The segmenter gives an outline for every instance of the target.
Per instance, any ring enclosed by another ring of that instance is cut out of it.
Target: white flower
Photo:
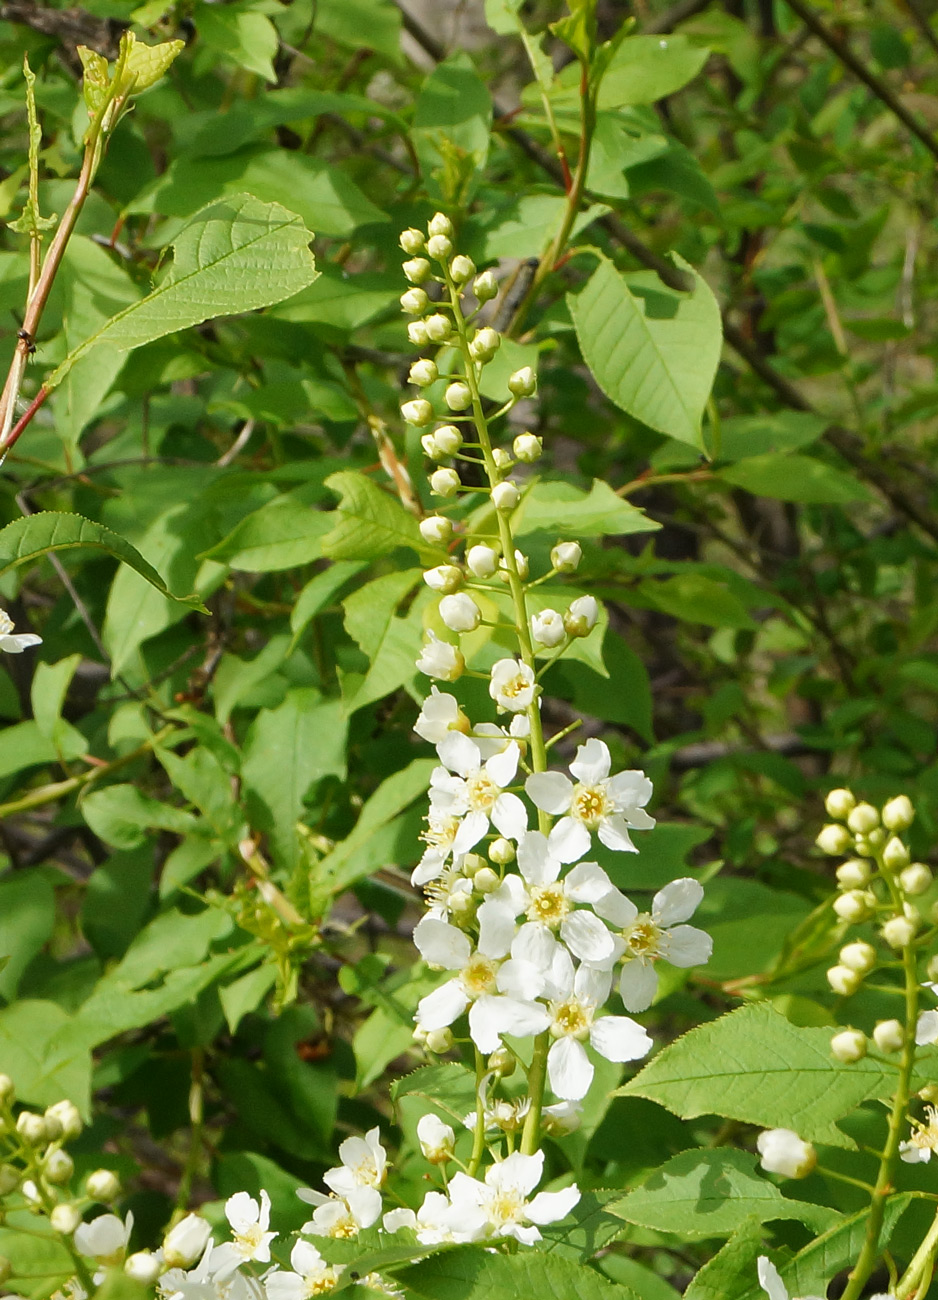
[[[492,547],[481,543],[470,548],[466,554],[466,563],[467,567],[473,575],[481,579],[486,579],[495,574],[498,568],[498,555]]]
[[[438,813],[431,809],[427,819],[427,830],[420,835],[428,846],[411,876],[411,883],[415,886],[420,887],[440,877],[452,852],[453,844],[461,826],[460,819],[453,815]],[[444,772],[442,768],[434,771]]]
[[[916,1044],[922,1046],[938,1041],[938,1012],[929,1010],[919,1014],[916,1030]]]
[[[536,688],[535,677],[531,668],[519,661],[509,658],[505,658],[495,663],[491,669],[490,678],[489,693],[502,711],[519,712],[529,707],[535,698]]]
[[[532,636],[535,642],[549,648],[557,647],[565,638],[566,634],[562,615],[558,611],[548,608],[533,616],[531,622]]]
[[[907,1163],[928,1163],[933,1153],[938,1151],[938,1110],[932,1106],[926,1106],[926,1124],[912,1119],[913,1130],[909,1141],[900,1143],[900,1158]]]
[[[424,916],[415,929],[414,942],[429,965],[456,972],[455,976],[420,1001],[415,1020],[426,1031],[448,1027],[469,1008],[469,1034],[482,1052],[491,1053],[499,1046],[501,1034],[507,1033],[522,1037],[542,1032],[550,1024],[546,1008],[534,1002],[543,988],[543,974],[529,963],[512,958],[506,961],[515,929],[513,921],[504,925],[504,911],[486,912],[487,902],[479,910],[480,936],[477,950],[473,951],[469,938],[460,929],[432,916]]]
[[[217,1284],[211,1276],[213,1249],[210,1238],[196,1267],[188,1272],[179,1266],[168,1268],[157,1281],[157,1292],[165,1300],[223,1300],[259,1300],[260,1288],[256,1282],[236,1272],[225,1282]]]
[[[760,1286],[769,1296],[771,1300],[790,1300],[787,1290],[776,1268],[766,1256],[759,1256],[757,1263],[757,1269]],[[803,1300],[823,1300],[819,1297],[804,1297]],[[798,1300],[798,1298],[791,1298],[791,1300]]]
[[[468,730],[469,722],[455,698],[447,693],[443,693],[433,686],[429,697],[425,701],[413,730],[423,739],[435,745],[442,741],[451,730],[462,731]]]
[[[559,542],[550,552],[551,563],[555,569],[561,572],[574,572],[578,567],[582,558],[582,549],[578,542]]]
[[[465,668],[465,660],[460,651],[449,643],[438,638],[432,631],[428,631],[427,639],[416,662],[416,666],[419,671],[430,677],[450,682],[457,680],[462,674]]]
[[[608,999],[611,983],[611,974],[580,965],[574,976],[571,963],[567,957],[568,975],[560,998],[550,1003],[551,1018],[550,1033],[555,1040],[548,1054],[548,1076],[551,1088],[558,1097],[574,1102],[585,1096],[593,1079],[594,1069],[582,1044],[587,1038],[598,1053],[610,1061],[621,1062],[642,1059],[654,1045],[644,1028],[628,1017],[595,1015]]]
[[[817,1162],[817,1154],[813,1145],[804,1141],[792,1130],[785,1128],[777,1128],[760,1133],[756,1142],[762,1168],[787,1178],[804,1178],[814,1169]]]
[[[417,1135],[423,1156],[432,1164],[443,1164],[448,1162],[453,1153],[455,1142],[455,1135],[452,1127],[446,1124],[432,1111],[422,1115],[417,1124]]]
[[[318,1250],[309,1242],[298,1240],[291,1251],[290,1260],[293,1272],[276,1269],[267,1275],[264,1284],[268,1300],[307,1300],[332,1290],[345,1266],[327,1264]]]
[[[381,1194],[375,1186],[355,1185],[344,1196],[326,1196],[311,1189],[297,1189],[301,1199],[315,1206],[312,1218],[301,1227],[300,1232],[312,1235],[321,1235],[343,1239],[355,1238],[361,1230],[372,1226],[380,1216],[382,1208]]]
[[[380,1141],[380,1130],[376,1125],[363,1137],[353,1136],[346,1139],[340,1144],[338,1155],[343,1164],[325,1172],[323,1182],[338,1196],[346,1196],[358,1187],[381,1188],[386,1176],[387,1155]],[[309,1193],[304,1189],[299,1189],[300,1198],[309,1201]]]
[[[163,1250],[164,1258],[169,1267],[188,1267],[200,1257],[210,1242],[211,1228],[207,1221],[199,1215],[190,1213],[172,1227],[163,1242]]]
[[[572,601],[564,617],[565,626],[571,636],[583,637],[589,634],[596,624],[599,614],[599,604],[593,596],[583,596]]]
[[[552,962],[557,942],[555,933],[575,956],[594,965],[612,964],[617,954],[616,940],[602,920],[584,908],[575,909],[575,904],[595,904],[606,897],[613,888],[606,872],[595,863],[586,862],[578,864],[563,879],[559,879],[562,865],[550,852],[548,838],[538,831],[525,833],[519,843],[517,861],[526,889],[517,890],[517,877],[511,877],[512,889],[500,891],[494,900],[515,910],[514,915],[524,912],[527,919],[512,950],[514,955],[523,955],[546,967]],[[538,949],[544,957],[533,955]]]
[[[232,1230],[233,1240],[217,1247],[212,1253],[212,1273],[214,1277],[227,1276],[244,1262],[251,1260],[266,1263],[270,1261],[270,1243],[278,1234],[269,1230],[271,1201],[267,1192],[262,1190],[259,1203],[246,1192],[238,1192],[228,1199],[225,1206],[225,1213]]]
[[[532,1245],[542,1237],[536,1225],[544,1225],[564,1219],[580,1200],[580,1191],[574,1186],[553,1193],[540,1192],[530,1200],[526,1199],[543,1176],[544,1153],[540,1151],[530,1156],[515,1152],[487,1169],[483,1183],[461,1172],[455,1175],[449,1185],[450,1202],[457,1222],[473,1223],[480,1211],[484,1217],[485,1235],[491,1237],[513,1237],[524,1244]]]
[[[81,1254],[99,1261],[103,1264],[115,1264],[121,1261],[129,1239],[133,1224],[133,1215],[129,1212],[123,1222],[118,1216],[108,1213],[99,1216],[90,1222],[79,1224],[74,1233],[74,1245]]]
[[[634,904],[617,891],[612,891],[593,906],[599,914],[621,929],[621,938],[624,943],[624,963],[620,980],[620,994],[627,1011],[638,1012],[647,1009],[655,996],[658,979],[653,962],[662,957],[675,966],[684,968],[705,963],[712,953],[712,938],[697,928],[681,924],[693,914],[703,897],[703,890],[699,882],[690,878],[682,878],[668,884],[654,896],[651,913],[639,913]]]
[[[447,1196],[437,1190],[426,1193],[422,1206],[417,1212],[404,1208],[395,1209],[384,1215],[383,1224],[385,1231],[393,1233],[405,1227],[415,1232],[419,1243],[427,1245],[473,1241],[475,1234],[481,1234],[485,1227],[485,1215],[478,1211],[460,1221]]]
[[[35,634],[30,633],[20,634],[13,634],[14,625],[8,614],[4,611],[0,611],[0,650],[10,653],[20,653],[26,648],[42,643],[42,638]]]
[[[610,778],[611,757],[607,745],[596,739],[591,739],[579,747],[570,771],[576,779],[576,785],[560,772],[535,773],[528,777],[525,789],[538,809],[561,818],[550,833],[550,851],[563,862],[574,862],[589,852],[592,831],[597,831],[600,841],[609,849],[636,852],[627,828],[652,829],[656,822],[643,810],[654,788],[642,771],[624,771]]]
[[[487,833],[490,821],[504,837],[517,840],[527,829],[527,810],[519,797],[504,790],[515,778],[521,751],[516,742],[511,742],[505,749],[483,762],[479,746],[471,738],[452,730],[436,747],[443,766],[431,774],[430,803],[432,814],[462,819],[451,849],[455,855],[465,854]]]
[[[439,614],[444,624],[452,631],[462,633],[474,631],[479,625],[482,617],[481,611],[472,596],[464,591],[442,597],[439,606]]]

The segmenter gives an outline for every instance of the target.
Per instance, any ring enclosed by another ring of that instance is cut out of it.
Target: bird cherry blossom
[[[712,952],[712,938],[695,927],[681,924],[693,914],[703,897],[703,887],[693,878],[682,878],[671,882],[653,897],[651,913],[640,913],[634,904],[617,891],[610,892],[594,905],[597,912],[619,929],[623,950],[623,962],[619,990],[626,1009],[635,1013],[650,1007],[657,990],[658,979],[654,963],[660,957],[681,968],[706,963]]]
[[[9,653],[21,653],[26,648],[41,644],[42,638],[32,633],[13,634],[14,623],[5,611],[0,611],[0,650]]]
[[[318,1250],[310,1243],[299,1239],[293,1247],[290,1257],[292,1271],[277,1269],[268,1274],[264,1282],[267,1300],[307,1300],[326,1293],[335,1287],[344,1266],[327,1264]]]
[[[510,658],[505,658],[497,662],[491,669],[489,692],[501,711],[519,712],[528,708],[534,700],[537,689],[533,670],[521,661]]]
[[[563,863],[575,862],[589,852],[592,832],[596,831],[601,842],[612,850],[637,852],[628,833],[629,829],[652,829],[656,821],[643,810],[654,788],[642,771],[624,771],[610,778],[611,756],[605,743],[595,738],[578,747],[576,756],[569,769],[575,779],[575,783],[559,772],[532,773],[526,780],[525,790],[538,809],[561,818],[550,832],[549,843],[551,853]]]
[[[304,1201],[315,1206],[312,1218],[302,1226],[301,1231],[308,1234],[343,1239],[355,1238],[362,1229],[370,1228],[379,1219],[382,1208],[382,1199],[378,1188],[360,1185],[352,1187],[346,1194],[327,1196],[312,1189],[298,1189],[297,1194]]]
[[[77,1250],[82,1254],[105,1264],[119,1263],[122,1259],[131,1234],[134,1220],[133,1213],[129,1212],[123,1221],[116,1215],[108,1213],[99,1216],[89,1223],[80,1223],[74,1234],[74,1243]]]
[[[456,855],[469,852],[488,830],[490,821],[505,838],[518,839],[527,828],[527,812],[521,798],[504,790],[514,779],[520,758],[520,749],[516,742],[512,742],[502,751],[483,761],[479,747],[471,738],[453,730],[436,747],[443,766],[432,773],[430,790],[431,810],[435,814],[462,819],[454,838],[451,851]]]
[[[212,1272],[214,1277],[222,1277],[234,1272],[242,1263],[253,1260],[262,1263],[270,1262],[270,1244],[278,1234],[269,1230],[271,1202],[268,1192],[261,1190],[259,1203],[246,1192],[237,1192],[226,1201],[225,1211],[234,1239],[217,1247],[212,1255]]]
[[[556,992],[561,995],[550,1003],[551,1022],[549,1029],[554,1040],[547,1057],[548,1076],[551,1088],[560,1099],[575,1101],[585,1097],[593,1078],[594,1070],[583,1045],[587,1039],[598,1053],[610,1061],[623,1062],[641,1059],[650,1051],[653,1044],[645,1029],[629,1017],[597,1014],[608,1000],[611,984],[611,973],[598,971],[582,965],[575,972],[568,957],[565,977]]]
[[[515,1152],[486,1170],[484,1183],[459,1171],[449,1184],[449,1199],[457,1221],[474,1230],[475,1239],[511,1237],[528,1246],[542,1238],[537,1226],[556,1222],[566,1217],[580,1200],[580,1190],[572,1186],[557,1192],[540,1192],[531,1199],[527,1199],[543,1176],[544,1153],[540,1151],[530,1156]]]
[[[928,1163],[933,1153],[938,1152],[938,1111],[933,1105],[925,1107],[926,1115],[926,1123],[912,1119],[913,1129],[909,1140],[900,1144],[900,1158],[907,1163]]]
[[[423,739],[435,745],[444,740],[451,730],[468,731],[469,721],[454,697],[448,693],[440,692],[436,686],[432,686],[430,695],[424,702],[420,713],[413,729]]]
[[[376,1126],[367,1132],[364,1138],[353,1136],[345,1139],[339,1146],[341,1165],[327,1171],[322,1179],[336,1195],[344,1196],[358,1187],[380,1188],[386,1179],[387,1155],[380,1141],[380,1129]]]

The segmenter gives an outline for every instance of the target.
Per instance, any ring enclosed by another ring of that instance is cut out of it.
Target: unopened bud
[[[902,871],[899,877],[900,886],[904,893],[911,896],[917,896],[927,892],[931,885],[933,880],[932,872],[926,864],[920,863],[913,863]]]
[[[445,235],[433,235],[427,240],[426,249],[427,253],[433,258],[442,262],[446,261],[452,253],[453,247],[451,239]]]
[[[887,842],[883,850],[883,866],[890,871],[900,870],[908,865],[910,860],[909,851],[901,839],[893,835]]]
[[[63,1184],[69,1181],[74,1172],[74,1164],[69,1154],[61,1149],[56,1149],[49,1152],[43,1162],[43,1171],[45,1179],[52,1184]]]
[[[516,459],[524,463],[534,463],[541,457],[543,449],[543,439],[529,432],[525,432],[517,436],[513,442],[513,453]]]
[[[564,615],[564,626],[569,636],[576,637],[586,637],[596,625],[599,613],[599,604],[593,596],[584,596],[573,600]]]
[[[15,1090],[13,1081],[8,1075],[0,1073],[0,1106],[5,1107],[11,1105],[15,1099]]]
[[[409,322],[407,328],[407,333],[409,341],[416,346],[421,347],[427,346],[430,341],[425,324],[422,320]]]
[[[864,941],[857,941],[846,945],[841,950],[839,956],[840,964],[861,975],[865,974],[872,970],[876,963],[876,952],[872,945]]]
[[[188,1268],[202,1255],[211,1233],[211,1228],[206,1220],[195,1214],[190,1213],[177,1223],[166,1236],[163,1245],[163,1257],[167,1268]]]
[[[786,1178],[800,1179],[810,1175],[817,1163],[817,1154],[813,1144],[804,1141],[792,1130],[782,1128],[765,1131],[758,1136],[756,1144],[762,1168],[769,1172],[776,1173]]]
[[[438,446],[446,455],[453,456],[459,451],[463,443],[463,437],[458,427],[452,424],[439,426],[434,432],[434,437]]]
[[[477,871],[473,878],[473,886],[476,891],[485,894],[491,893],[499,887],[501,883],[500,878],[496,872],[490,867],[486,866]]]
[[[508,380],[508,388],[510,393],[517,398],[532,396],[536,390],[537,382],[534,370],[529,366],[524,366],[512,373]]]
[[[856,805],[856,799],[850,790],[840,788],[830,791],[825,800],[825,808],[829,815],[838,820],[845,820]]]
[[[878,1022],[873,1031],[873,1038],[876,1045],[880,1050],[886,1053],[895,1053],[902,1049],[904,1042],[904,1027],[897,1018]]]
[[[847,824],[850,830],[857,834],[866,835],[879,826],[879,815],[876,809],[869,803],[860,803],[854,807],[848,815]]]
[[[423,398],[417,398],[401,404],[401,414],[406,421],[416,427],[425,427],[433,421],[433,409],[429,401]]]
[[[419,316],[425,312],[429,305],[429,299],[426,293],[422,288],[415,287],[406,291],[400,298],[400,304],[403,311],[408,315]]]
[[[545,609],[532,617],[531,626],[533,640],[538,644],[550,648],[557,646],[565,639],[567,635],[563,617],[558,611],[551,609]]]
[[[2,1164],[0,1167],[0,1197],[4,1197],[10,1194],[19,1185],[20,1175],[16,1168],[8,1164]]]
[[[851,996],[859,986],[860,977],[857,972],[843,965],[835,965],[826,972],[828,982],[835,993],[841,996]]]
[[[55,1118],[60,1123],[62,1135],[66,1140],[72,1140],[81,1134],[83,1125],[80,1114],[74,1103],[69,1100],[63,1100],[54,1104],[45,1111],[47,1119]]]
[[[450,337],[453,327],[448,317],[441,313],[436,313],[427,317],[423,323],[430,341],[438,343],[444,342]]]
[[[124,1273],[142,1285],[151,1285],[161,1273],[162,1267],[160,1260],[150,1252],[145,1250],[132,1253],[124,1262]]]
[[[844,1029],[833,1036],[831,1040],[831,1051],[835,1058],[844,1063],[853,1063],[860,1060],[866,1055],[868,1046],[866,1037],[861,1031],[853,1029]]]
[[[862,859],[850,859],[837,868],[836,875],[839,886],[843,889],[854,889],[861,888],[871,880],[872,870],[868,862]]]
[[[915,812],[910,799],[905,795],[899,795],[886,803],[882,811],[882,820],[885,827],[892,831],[900,832],[909,828],[914,820]]]
[[[491,494],[491,500],[496,509],[500,511],[509,511],[515,509],[520,499],[520,493],[518,487],[510,481],[505,481],[494,485]]]
[[[429,481],[432,491],[436,494],[445,498],[454,496],[462,484],[459,475],[453,468],[441,468],[430,475]]]
[[[47,1141],[47,1129],[44,1117],[33,1112],[23,1111],[18,1116],[16,1122],[16,1131],[23,1141],[31,1145],[38,1145]]]
[[[453,1129],[442,1121],[433,1112],[423,1114],[417,1124],[417,1135],[424,1158],[432,1164],[439,1165],[447,1163],[452,1157],[455,1144],[455,1135]]]
[[[509,864],[514,860],[516,855],[514,847],[509,840],[499,837],[488,848],[488,858],[497,865],[502,866]]]
[[[446,594],[457,591],[463,584],[463,572],[458,566],[447,564],[434,567],[424,572],[423,577],[425,583],[431,590]]]
[[[494,1072],[499,1078],[509,1077],[514,1073],[516,1066],[516,1059],[513,1053],[506,1046],[502,1045],[489,1055],[486,1064],[486,1070]]]
[[[573,572],[578,568],[582,558],[582,549],[578,542],[559,542],[552,548],[550,557],[552,566],[560,572]]]
[[[484,579],[491,577],[498,570],[498,556],[494,549],[484,544],[479,544],[470,548],[466,555],[466,564],[471,573],[477,578]]]
[[[107,1169],[100,1169],[88,1175],[85,1185],[86,1194],[93,1200],[103,1203],[109,1203],[115,1200],[120,1192],[120,1183],[116,1174]]]
[[[444,596],[439,603],[440,618],[450,630],[461,633],[475,631],[481,620],[481,612],[477,604],[467,592],[458,593]]]
[[[497,447],[492,450],[492,458],[495,465],[499,470],[506,471],[512,467],[513,463],[513,459],[510,453],[504,448]]]
[[[428,235],[433,236],[443,235],[451,237],[453,233],[453,226],[450,218],[441,212],[437,212],[428,223]]]
[[[450,264],[450,273],[454,281],[458,285],[464,284],[475,275],[476,269],[474,262],[467,256],[460,254],[453,258]]]
[[[451,539],[453,531],[452,522],[444,516],[432,515],[420,521],[419,528],[424,541],[431,545],[444,545]]]
[[[898,950],[909,945],[914,938],[917,928],[916,920],[912,916],[904,915],[890,918],[883,926],[881,933],[886,942],[894,949]]]
[[[843,920],[852,924],[858,924],[870,918],[873,914],[876,902],[875,897],[871,892],[862,890],[850,890],[834,899],[833,906],[835,913]]]
[[[435,382],[440,377],[436,363],[429,359],[421,359],[416,361],[411,365],[409,373],[409,381],[420,387],[425,387]]]
[[[419,286],[427,280],[431,273],[431,264],[426,258],[416,257],[404,263],[402,267],[405,277],[411,284]]]
[[[416,1025],[412,1033],[412,1038],[414,1042],[421,1046],[425,1046],[428,1032],[421,1025]]]
[[[852,838],[844,826],[834,823],[823,826],[816,838],[815,843],[823,852],[833,856],[839,855],[845,852],[852,842]]]
[[[523,581],[529,577],[530,569],[529,558],[524,553],[515,548],[514,553],[515,568],[518,575]],[[507,574],[509,571],[508,566],[503,558],[500,566]]]
[[[470,355],[477,361],[484,364],[492,360],[496,354],[501,342],[500,336],[496,330],[490,327],[483,327],[477,331],[469,346]]]
[[[473,852],[464,855],[462,859],[460,870],[462,875],[471,880],[477,872],[488,865],[486,859],[480,854]]]
[[[461,381],[456,381],[448,385],[444,393],[444,400],[448,408],[453,411],[460,411],[465,409],[471,404],[472,394],[468,385]]]
[[[51,1226],[55,1232],[65,1236],[71,1236],[82,1221],[82,1217],[79,1211],[71,1204],[62,1204],[56,1206],[52,1211],[49,1217]]]
[[[473,285],[473,291],[480,304],[489,301],[498,294],[498,282],[492,271],[488,270],[476,276]]]
[[[436,1054],[442,1054],[451,1050],[453,1045],[453,1035],[449,1027],[427,1031],[426,1044],[428,1050]]]
[[[401,232],[399,243],[404,252],[411,256],[419,254],[423,250],[425,242],[425,238],[420,230],[413,228],[408,228]]]

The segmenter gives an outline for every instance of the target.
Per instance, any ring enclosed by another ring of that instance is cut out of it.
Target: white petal
[[[578,1100],[585,1096],[593,1079],[594,1069],[581,1043],[574,1038],[566,1036],[556,1040],[549,1050],[547,1066],[550,1086],[555,1095],[566,1100]]]
[[[460,777],[465,778],[479,771],[481,764],[481,756],[478,748],[469,737],[458,731],[451,730],[437,746],[437,752],[442,763],[452,772],[457,773]]]
[[[916,1045],[926,1045],[938,1041],[938,1012],[930,1010],[921,1013],[918,1018],[916,1032]]]
[[[301,1239],[296,1242],[291,1251],[290,1260],[292,1266],[298,1273],[305,1274],[313,1273],[325,1266],[325,1261],[318,1249],[312,1244]]]
[[[449,924],[433,917],[425,916],[416,926],[413,936],[414,942],[423,957],[428,963],[446,970],[459,970],[466,966],[471,956],[471,944],[464,932]]]
[[[535,1223],[543,1225],[559,1221],[567,1217],[579,1202],[581,1195],[577,1187],[573,1186],[555,1192],[540,1192],[530,1201],[526,1208],[526,1217]]]
[[[544,971],[530,962],[512,958],[502,964],[497,973],[496,984],[500,992],[523,1001],[530,1001],[541,996],[544,990]]]
[[[296,1192],[297,1197],[305,1203],[318,1207],[328,1202],[329,1197],[314,1189],[308,1188],[299,1188]]]
[[[489,823],[487,815],[481,811],[472,811],[465,816],[460,826],[453,843],[453,853],[457,855],[464,854],[470,851],[487,832]]]
[[[229,1223],[235,1233],[243,1233],[250,1227],[259,1221],[260,1214],[258,1204],[248,1193],[242,1191],[232,1195],[225,1203],[225,1213]]]
[[[355,1219],[361,1227],[366,1228],[372,1226],[380,1216],[382,1209],[382,1199],[380,1191],[376,1188],[368,1186],[357,1186],[346,1198],[350,1209]]]
[[[757,1270],[759,1282],[763,1290],[767,1292],[771,1300],[789,1300],[787,1291],[776,1268],[766,1256],[760,1256],[757,1263]]]
[[[554,772],[530,774],[525,783],[525,791],[536,807],[552,815],[559,815],[567,811],[572,801],[573,785],[563,774]]]
[[[451,1025],[465,1010],[469,1002],[469,998],[459,980],[451,980],[419,1001],[417,1013],[417,1022],[426,1030],[440,1029]]]
[[[598,832],[598,837],[602,844],[613,851],[626,852],[638,852],[629,835],[626,823],[621,814],[613,814],[603,819],[600,824]]]
[[[552,962],[550,968],[545,977],[544,997],[554,1001],[562,1001],[570,997],[574,990],[575,984],[573,961],[566,947],[560,943],[556,943]]]
[[[575,760],[570,765],[570,771],[580,783],[594,785],[604,780],[609,774],[611,763],[609,750],[605,743],[592,737],[577,749]]]
[[[502,1032],[522,1037],[537,1035],[549,1026],[550,1018],[546,1009],[534,1003],[519,1001],[503,996],[484,995],[473,1004],[469,1017],[471,1037],[482,1052],[491,1053],[498,1047]]]
[[[713,942],[710,935],[692,926],[680,925],[673,928],[662,936],[659,947],[661,953],[672,965],[683,968],[705,964],[712,954]]]
[[[499,1192],[516,1192],[526,1197],[537,1185],[543,1175],[544,1155],[541,1150],[532,1155],[524,1155],[519,1152],[514,1152],[499,1163],[492,1166],[485,1172],[485,1185]]]
[[[930,1148],[921,1148],[909,1143],[904,1142],[900,1144],[900,1158],[907,1163],[928,1163],[932,1154]]]
[[[36,645],[41,644],[42,638],[34,634],[13,634],[0,636],[0,649],[8,653],[20,653],[26,648]]]
[[[613,888],[612,884],[606,872],[596,862],[581,862],[570,871],[564,880],[564,890],[567,897],[581,903],[594,904]]]
[[[294,1272],[287,1272],[276,1269],[266,1277],[264,1284],[267,1300],[303,1300],[307,1295],[305,1276],[301,1276]]]
[[[669,926],[689,920],[704,897],[704,889],[698,880],[686,877],[672,881],[654,896],[651,914],[658,925]]]
[[[542,971],[547,971],[551,966],[558,943],[551,931],[545,926],[536,922],[526,922],[519,930],[512,943],[511,950],[512,957],[532,964]]]
[[[428,848],[424,853],[420,861],[412,873],[411,882],[415,887],[420,887],[439,877],[444,866],[446,855],[434,848]]]
[[[642,771],[631,770],[618,773],[607,782],[607,793],[631,820],[631,816],[646,805],[653,792],[653,784]]]
[[[515,873],[505,877],[498,889],[489,896],[512,910],[512,914],[516,917],[527,909],[530,900],[522,880]]]
[[[386,1212],[382,1219],[383,1230],[393,1234],[403,1228],[417,1229],[417,1218],[413,1210],[405,1207],[397,1207]]]
[[[516,742],[511,742],[503,751],[488,759],[485,765],[486,774],[501,788],[508,786],[514,780],[517,770],[520,757],[520,749]]]
[[[651,1004],[657,991],[658,977],[653,965],[641,959],[633,959],[624,964],[620,978],[619,990],[624,1006],[628,1011],[639,1012],[646,1010]]]
[[[624,928],[632,923],[638,915],[638,908],[618,890],[613,888],[593,904],[595,912],[617,927]]]
[[[612,960],[615,949],[613,937],[602,920],[591,912],[581,908],[569,914],[561,924],[561,937],[574,955],[582,961],[598,964]]]
[[[615,1062],[624,1062],[642,1059],[652,1048],[653,1042],[642,1026],[629,1017],[605,1016],[594,1021],[591,1029],[590,1040],[594,1048],[608,1060]]]
[[[504,957],[509,951],[516,934],[515,916],[510,907],[494,899],[486,899],[478,910],[478,918],[480,929],[478,948],[485,956],[496,958]]]
[[[582,1002],[594,1007],[600,1007],[604,1005],[609,997],[612,985],[612,974],[611,969],[600,969],[584,964],[577,969],[573,987],[576,997]]]
[[[582,823],[570,817],[563,817],[551,830],[548,842],[551,853],[563,863],[575,862],[588,852],[591,846],[590,833]]]
[[[496,799],[491,812],[491,820],[499,833],[509,839],[519,840],[527,830],[527,810],[523,802],[517,795],[510,793],[503,793]]]
[[[551,883],[558,877],[562,865],[549,854],[547,837],[539,831],[529,831],[519,843],[517,854],[518,865],[522,875],[529,884],[539,886]]]

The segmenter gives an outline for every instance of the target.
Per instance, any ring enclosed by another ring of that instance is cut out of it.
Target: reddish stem
[[[8,452],[31,421],[34,416],[49,395],[49,390],[42,386],[35,397],[19,420],[11,430],[3,451]]]

